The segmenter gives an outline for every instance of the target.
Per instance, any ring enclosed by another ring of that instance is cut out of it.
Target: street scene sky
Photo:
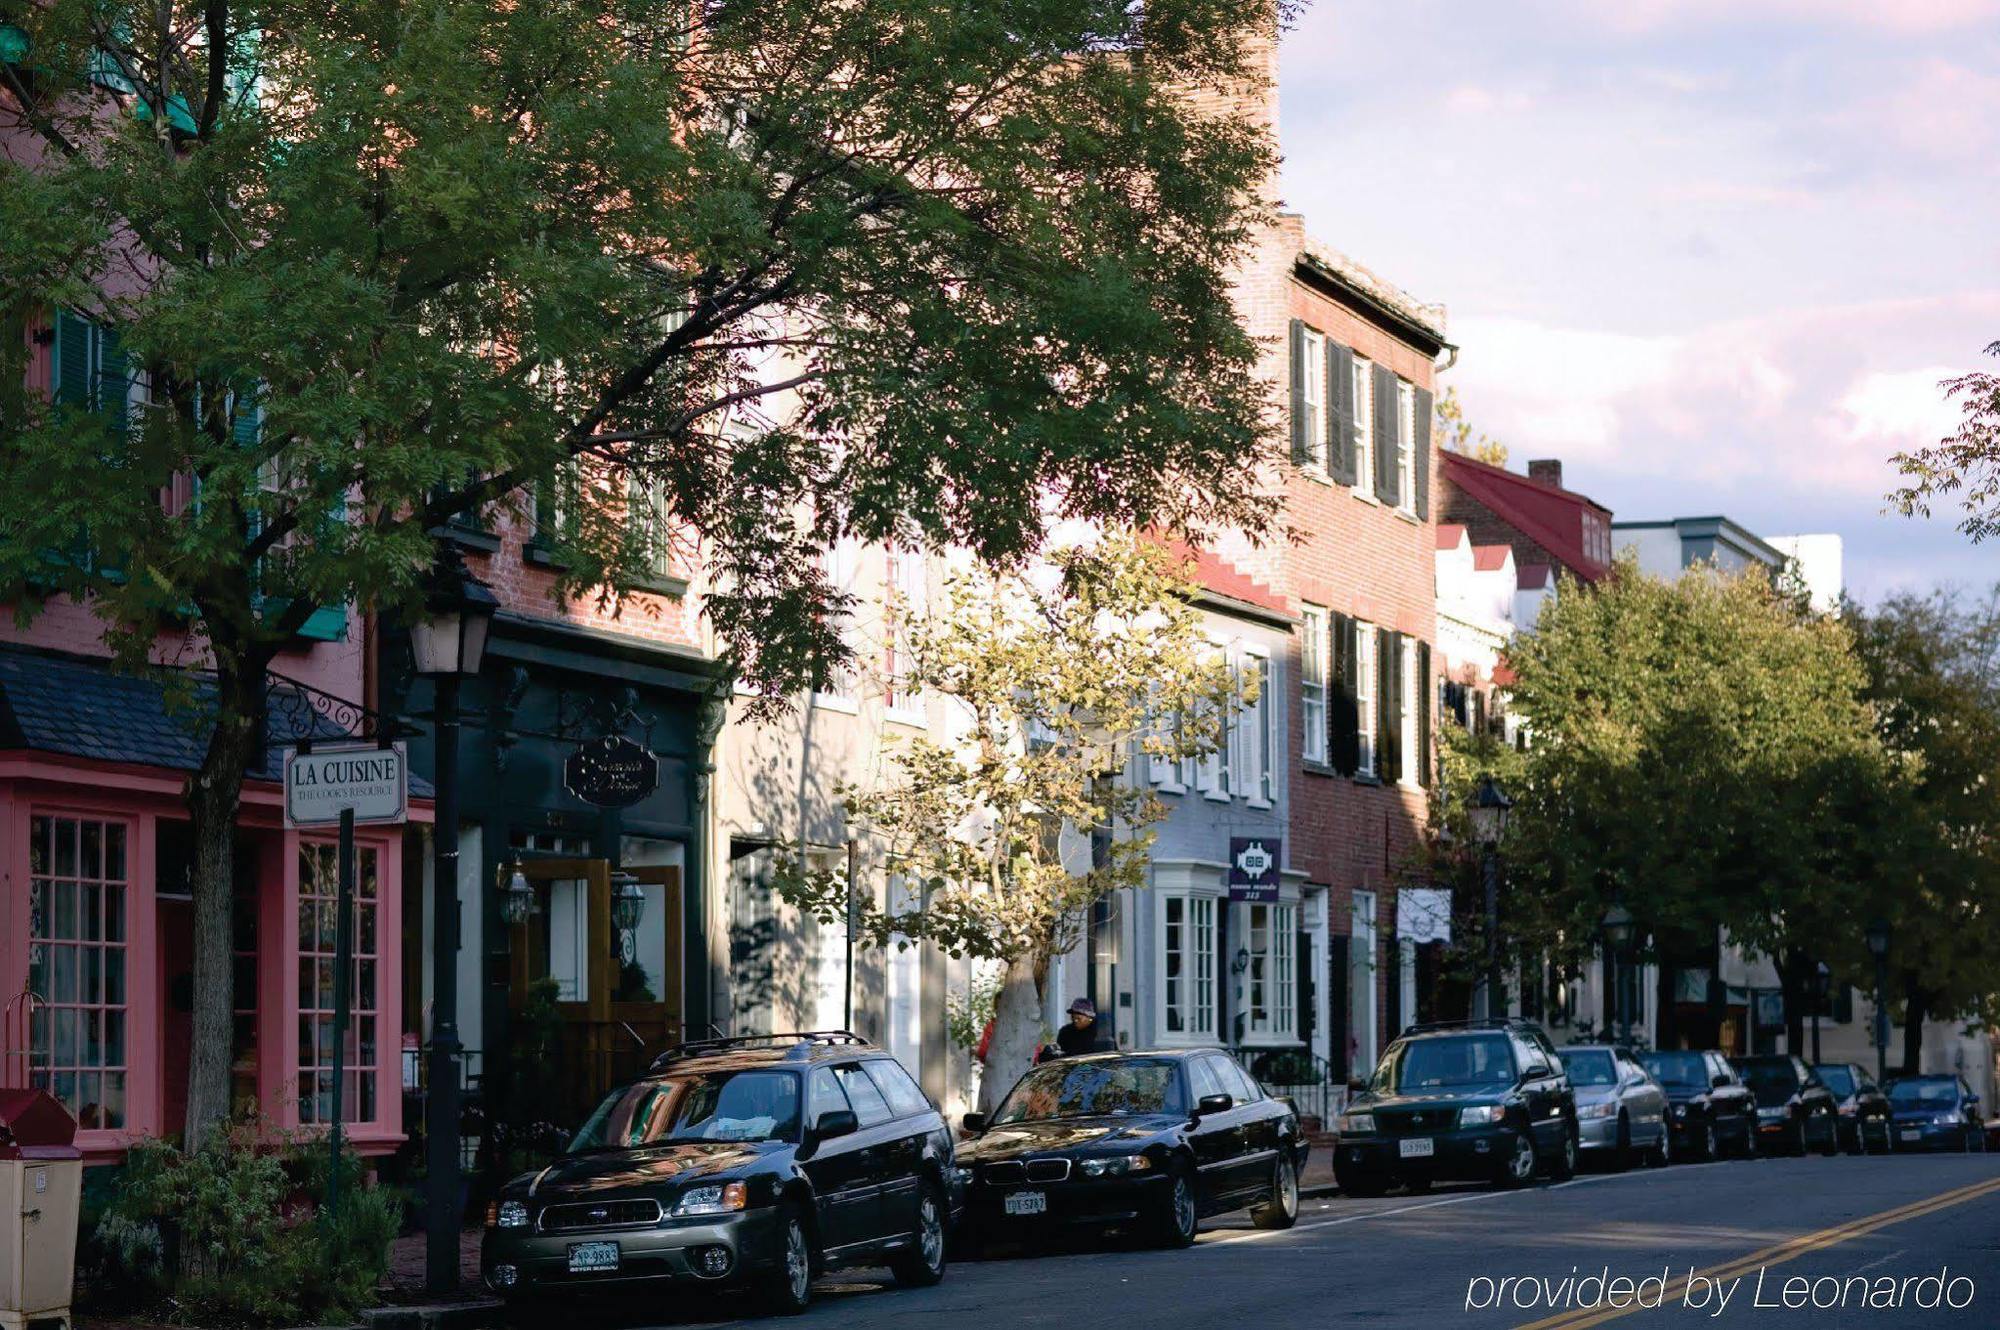
[[[1900,587],[1991,583],[1997,564],[1954,530],[1955,511],[1918,523],[1884,511],[1893,451],[1937,440],[1959,419],[1937,382],[1991,362],[1981,353],[2000,326],[2000,0],[1389,0],[1323,0],[1305,13],[1282,47],[1284,198],[1317,234],[1423,300],[1445,302],[1462,359],[1449,375],[1474,425],[1508,444],[1515,470],[1532,457],[1562,457],[1568,482],[1630,520],[1722,512],[1762,535],[1834,530],[1846,539],[1848,589],[1866,603]]]

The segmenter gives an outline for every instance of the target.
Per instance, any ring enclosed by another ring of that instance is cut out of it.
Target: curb
[[[1302,1199],[1321,1199],[1335,1196],[1340,1194],[1338,1183],[1321,1183],[1300,1187],[1299,1194]]]
[[[478,1330],[491,1322],[492,1316],[502,1305],[496,1298],[475,1301],[404,1307],[379,1307],[362,1311],[360,1318],[360,1330]]]

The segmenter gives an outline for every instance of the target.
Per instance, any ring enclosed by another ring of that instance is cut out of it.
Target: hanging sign
[[[375,746],[316,749],[307,753],[287,752],[283,768],[286,827],[297,829],[338,825],[344,810],[352,809],[356,824],[401,824],[407,819],[408,763],[405,746],[400,742],[388,748]]]
[[[1230,839],[1228,876],[1229,898],[1233,901],[1271,903],[1279,900],[1279,870],[1282,842],[1280,837],[1235,837]]]
[[[619,736],[607,736],[582,744],[565,759],[563,770],[565,788],[575,799],[600,807],[621,808],[636,804],[651,796],[659,786],[659,760],[641,744]]]

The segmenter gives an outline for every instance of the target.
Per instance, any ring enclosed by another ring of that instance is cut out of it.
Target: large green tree
[[[1582,959],[1597,942],[1599,920],[1614,901],[1629,910],[1665,960],[1711,956],[1718,932],[1777,959],[1797,1026],[1808,966],[1856,933],[1852,907],[1874,875],[1873,806],[1887,771],[1863,696],[1864,676],[1842,621],[1810,615],[1757,572],[1733,576],[1695,567],[1671,582],[1643,575],[1628,557],[1595,588],[1566,582],[1531,631],[1509,646],[1513,709],[1532,729],[1528,749],[1506,759],[1517,805],[1510,823],[1504,943],[1512,954]],[[1451,756],[1462,788],[1483,757],[1477,747]]]
[[[5,0],[0,14],[21,32],[0,75],[0,592],[24,617],[57,593],[90,600],[123,661],[137,665],[160,632],[187,629],[209,646],[216,723],[188,794],[195,834],[195,1012],[188,1115],[195,1136],[227,1111],[231,834],[270,663],[317,607],[358,601],[394,617],[419,600],[440,522],[550,486],[566,590],[619,597],[646,576],[663,535],[629,536],[627,493],[661,509],[716,588],[704,608],[739,672],[772,697],[839,667],[837,599],[813,555],[841,535],[960,545],[991,558],[1032,551],[1051,519],[1261,526],[1249,478],[1269,431],[1251,342],[1228,301],[1227,275],[1259,214],[1273,150],[1260,126],[1189,90],[1253,90],[1276,18],[1265,0],[856,0],[342,0]],[[90,319],[99,376],[52,403],[21,387],[28,330],[47,330],[57,309]],[[162,506],[181,476],[194,501]]]

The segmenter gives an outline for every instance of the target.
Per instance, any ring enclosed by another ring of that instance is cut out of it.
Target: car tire
[[[804,1210],[794,1202],[787,1202],[781,1207],[778,1219],[777,1260],[763,1294],[766,1309],[775,1315],[797,1315],[809,1309],[812,1299],[811,1281],[813,1263],[811,1233]]]
[[[1166,1248],[1184,1248],[1193,1244],[1198,1233],[1199,1225],[1194,1179],[1191,1171],[1184,1162],[1177,1160],[1170,1164],[1166,1194],[1153,1224],[1155,1245]]]
[[[921,1185],[916,1226],[912,1229],[912,1244],[891,1261],[889,1269],[901,1287],[928,1287],[939,1283],[943,1278],[947,1261],[946,1242],[946,1208],[936,1183],[925,1181]]]
[[[1700,1161],[1711,1162],[1723,1159],[1722,1147],[1712,1119],[1702,1121],[1700,1135],[1697,1146],[1692,1152]]]
[[[1673,1162],[1672,1134],[1671,1128],[1663,1118],[1655,1146],[1648,1156],[1648,1167],[1664,1169]]]
[[[1609,1163],[1611,1171],[1620,1173],[1630,1170],[1632,1153],[1631,1132],[1629,1118],[1621,1112],[1618,1120],[1616,1140],[1611,1155]]]
[[[1274,1165],[1270,1201],[1251,1210],[1251,1217],[1257,1228],[1267,1230],[1282,1230],[1291,1228],[1297,1220],[1299,1209],[1298,1175],[1295,1163],[1288,1153],[1281,1150]]]
[[[1826,1128],[1820,1151],[1823,1157],[1836,1157],[1840,1152],[1838,1119],[1831,1114],[1822,1114]]]
[[[1573,1124],[1566,1129],[1561,1148],[1556,1158],[1550,1166],[1549,1175],[1552,1181],[1560,1183],[1572,1180],[1578,1172],[1580,1148],[1577,1130]]]
[[[1786,1144],[1786,1153],[1796,1157],[1805,1157],[1808,1152],[1808,1140],[1804,1119],[1795,1119],[1793,1123],[1793,1131]]]
[[[1499,1163],[1499,1171],[1494,1184],[1501,1189],[1515,1189],[1527,1187],[1534,1182],[1538,1164],[1537,1154],[1531,1136],[1526,1131],[1516,1130],[1511,1136],[1506,1156]]]

